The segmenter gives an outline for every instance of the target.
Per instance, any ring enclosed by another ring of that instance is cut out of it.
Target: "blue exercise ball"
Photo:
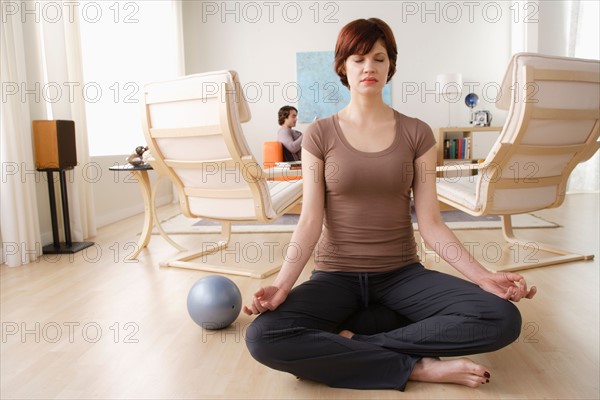
[[[193,285],[188,294],[187,301],[187,306],[188,312],[194,322],[204,329],[213,330],[222,329],[227,327],[236,320],[241,310],[242,302],[242,296],[240,290],[232,280],[223,276],[217,275],[213,275],[202,278]]]

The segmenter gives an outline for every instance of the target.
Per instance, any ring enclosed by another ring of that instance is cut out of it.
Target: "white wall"
[[[514,36],[511,26],[524,20],[528,12],[535,11],[536,21],[527,25],[535,35],[535,45],[542,51],[559,55],[565,45],[559,37],[565,25],[566,2],[538,2],[533,0],[524,2],[495,2],[389,1],[293,2],[183,1],[186,74],[221,69],[236,69],[247,88],[263,88],[262,94],[251,106],[253,118],[245,127],[245,134],[254,154],[260,161],[263,141],[274,139],[277,128],[276,114],[279,107],[288,103],[282,89],[285,83],[296,83],[295,52],[333,50],[339,29],[348,22],[357,18],[380,17],[391,25],[398,43],[399,55],[396,75],[392,82],[393,107],[403,113],[421,118],[435,129],[448,124],[448,106],[432,93],[437,73],[461,72],[465,81],[480,85],[474,90],[480,98],[480,107],[491,110],[494,116],[493,125],[501,125],[506,115],[484,100],[493,101],[511,52]],[[137,184],[128,184],[107,169],[116,162],[122,163],[126,155],[92,158],[103,174],[93,187],[98,227],[143,211],[142,198]],[[38,59],[41,52],[36,37],[36,24],[27,22],[24,27],[28,65],[28,88],[36,82],[44,82]],[[51,242],[51,233],[46,181],[41,178],[37,188],[43,243]],[[452,105],[453,125],[468,125],[469,111],[462,101]],[[30,109],[32,119],[47,119],[45,102],[31,102]],[[165,184],[158,195],[160,204],[171,200],[171,189]],[[417,94],[408,95],[402,93],[407,86],[420,88]],[[268,88],[277,84],[271,98]],[[469,92],[465,88],[462,98]],[[482,94],[484,86],[489,90]]]
[[[238,71],[243,84],[252,89],[259,87],[264,89],[259,99],[251,105],[253,118],[244,128],[247,139],[256,157],[262,159],[262,142],[274,139],[277,128],[276,113],[281,106],[288,103],[282,89],[285,83],[296,82],[296,52],[333,50],[339,30],[347,23],[358,18],[379,17],[388,23],[394,31],[399,51],[396,74],[392,81],[392,107],[405,114],[423,119],[435,129],[448,124],[448,106],[433,93],[437,73],[462,72],[464,81],[479,85],[474,91],[480,97],[480,108],[492,110],[494,126],[502,123],[506,115],[485,100],[494,100],[510,57],[511,37],[511,21],[516,15],[509,9],[511,2],[426,2],[404,1],[280,2],[231,2],[195,1],[183,3],[186,70],[188,74],[221,69],[233,69]],[[469,125],[469,110],[463,103],[464,97],[469,91],[465,88],[461,100],[452,105],[452,125]],[[417,94],[403,95],[403,88],[419,88]],[[272,82],[281,83],[270,97],[268,88]],[[302,13],[298,19],[298,8]],[[484,85],[488,91],[482,93]]]

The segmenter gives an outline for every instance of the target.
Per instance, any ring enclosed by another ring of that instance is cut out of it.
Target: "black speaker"
[[[74,121],[66,120],[34,120],[32,123],[34,138],[34,155],[36,168],[40,170],[49,169],[73,169],[77,164],[76,142],[75,135],[75,125]]]

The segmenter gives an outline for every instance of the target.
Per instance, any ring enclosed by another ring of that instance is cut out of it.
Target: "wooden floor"
[[[517,342],[495,353],[476,355],[471,358],[492,370],[492,381],[477,390],[449,384],[409,383],[405,393],[390,390],[364,391],[334,389],[267,368],[252,360],[243,342],[251,318],[243,315],[227,330],[206,332],[193,323],[186,311],[186,298],[189,288],[206,273],[157,266],[159,261],[176,252],[161,238],[155,235],[137,263],[124,262],[126,255],[131,252],[142,224],[142,216],[137,216],[101,229],[95,239],[96,247],[71,257],[65,255],[18,268],[0,267],[2,336],[0,374],[2,399],[93,398],[167,398],[342,399],[425,399],[507,399],[512,398],[599,399],[599,195],[569,195],[562,208],[537,213],[563,227],[547,229],[519,229],[517,233],[597,256],[595,260],[523,271],[530,284],[538,285],[539,293],[535,300],[518,303],[523,316],[522,335]],[[243,241],[238,253],[230,253],[226,261],[252,262],[256,256],[254,243],[279,242],[274,254],[281,259],[281,249],[291,235],[290,234],[233,235]],[[476,257],[495,261],[501,234],[499,230],[457,231],[460,240],[472,242]],[[232,277],[247,300],[255,289],[273,278],[262,281],[249,278]],[[425,263],[428,267],[449,272],[448,266],[429,255]],[[176,236],[184,245],[200,238]],[[307,279],[310,267],[306,268],[301,279]],[[213,235],[199,235],[206,240],[214,239]]]

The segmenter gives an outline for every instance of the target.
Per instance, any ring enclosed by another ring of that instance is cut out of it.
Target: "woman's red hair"
[[[334,68],[344,86],[349,87],[344,65],[347,58],[352,55],[363,55],[368,53],[379,39],[383,40],[390,62],[390,66],[387,78],[388,83],[396,71],[397,47],[393,33],[390,27],[383,21],[377,18],[370,18],[368,19],[359,19],[351,22],[343,27],[338,36],[335,52]]]

